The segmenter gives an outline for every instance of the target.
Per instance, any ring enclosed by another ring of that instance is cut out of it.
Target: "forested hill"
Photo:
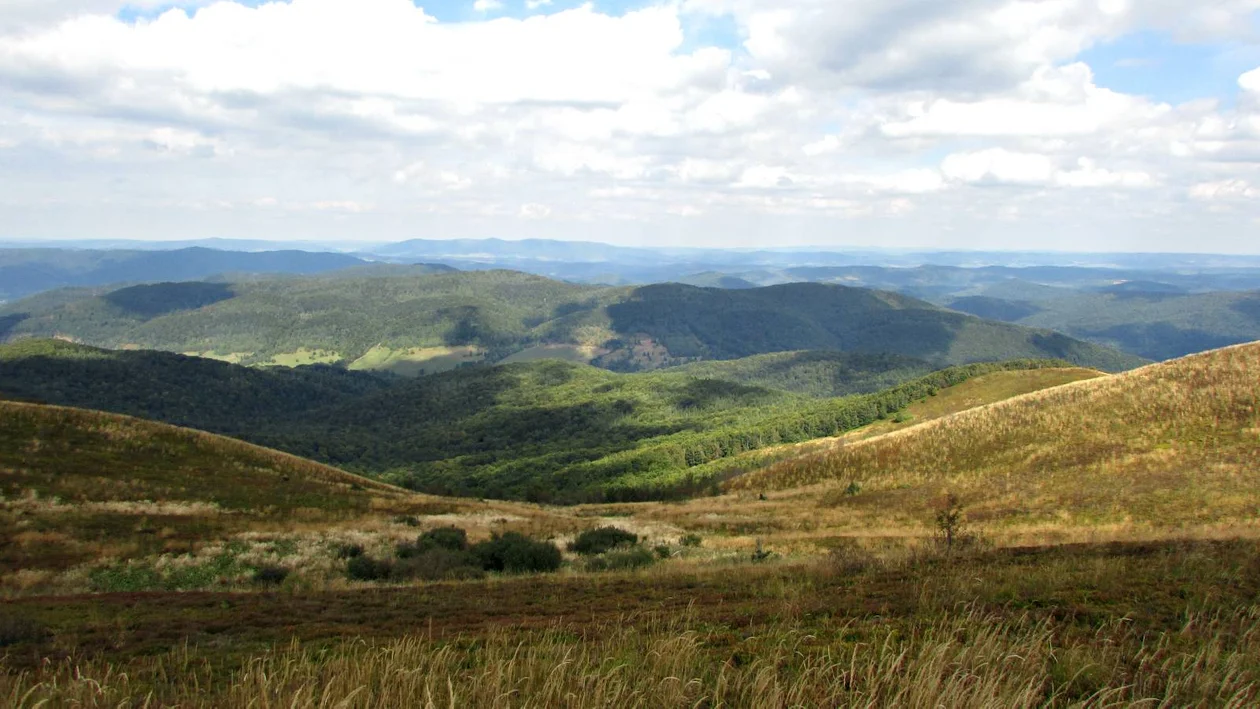
[[[431,492],[566,502],[680,496],[709,488],[716,474],[702,466],[751,450],[832,435],[885,418],[936,391],[989,372],[1063,366],[1049,361],[967,365],[916,377],[913,364],[902,359],[807,357],[803,378],[784,375],[787,381],[814,381],[817,362],[843,362],[854,391],[863,391],[879,378],[894,385],[880,392],[842,398],[814,398],[780,389],[669,370],[622,375],[581,364],[547,361],[472,368],[417,378],[350,372],[334,367],[254,368],[160,352],[116,352],[56,341],[30,340],[0,347],[0,398],[80,407],[140,416],[228,435]],[[751,382],[766,374],[770,361],[707,364],[715,374],[725,368]]]
[[[983,320],[898,294],[833,285],[793,284],[735,291],[670,284],[633,288],[611,288],[571,284],[509,271],[416,274],[383,272],[365,275],[347,272],[315,277],[256,278],[230,283],[171,283],[135,286],[101,295],[53,292],[0,308],[0,338],[59,337],[110,348],[136,347],[213,356],[247,364],[343,363],[361,369],[401,369],[402,363],[428,373],[467,363],[562,358],[620,371],[634,371],[703,360],[726,360],[758,354],[804,350],[896,354],[921,359],[936,365],[1028,358],[1055,358],[1112,372],[1142,364],[1137,358],[1048,331]]]

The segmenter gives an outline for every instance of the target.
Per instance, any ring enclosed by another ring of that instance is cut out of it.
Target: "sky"
[[[788,246],[1260,253],[1260,0],[441,0],[328,0],[173,2],[166,0],[0,0],[0,239],[185,239],[210,237],[379,242],[412,238],[558,238],[640,245],[725,247]]]

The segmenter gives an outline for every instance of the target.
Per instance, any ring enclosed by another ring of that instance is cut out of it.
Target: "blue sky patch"
[[[1166,33],[1148,31],[1131,34],[1092,48],[1079,57],[1093,69],[1097,85],[1119,92],[1145,96],[1158,101],[1177,104],[1196,99],[1215,98],[1231,104],[1238,92],[1238,76],[1260,64],[1260,48],[1234,45],[1179,43]]]

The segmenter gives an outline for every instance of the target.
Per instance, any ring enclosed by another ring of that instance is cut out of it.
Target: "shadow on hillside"
[[[675,397],[675,407],[682,410],[706,409],[721,401],[736,399],[743,405],[752,405],[765,398],[772,397],[773,393],[766,389],[718,379],[693,379],[680,387]]]
[[[948,308],[983,318],[1013,323],[1044,311],[1043,308],[1029,301],[1008,300],[984,296],[973,296],[955,299],[949,303]]]
[[[30,318],[29,313],[17,313],[13,314],[0,316],[0,342],[3,342],[12,331],[22,322]]]
[[[148,319],[180,311],[195,310],[236,297],[230,284],[202,282],[183,282],[132,286],[108,293],[102,299],[128,314]]]

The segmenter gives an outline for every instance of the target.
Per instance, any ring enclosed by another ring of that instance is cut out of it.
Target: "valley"
[[[1119,700],[1249,704],[1257,691],[1254,601],[1260,596],[1256,440],[1260,345],[1249,344],[1116,375],[1066,368],[1006,368],[967,378],[907,404],[904,415],[788,454],[723,483],[721,494],[678,501],[557,506],[421,495],[225,438],[110,414],[32,404],[0,403],[0,444],[6,533],[0,625],[11,673],[0,676],[0,693],[18,706],[41,699],[129,704],[147,697],[193,707],[246,702],[267,675],[266,697],[291,704],[313,695],[364,707],[426,693],[445,702],[493,704],[492,692],[527,692],[548,702],[575,691],[589,701],[821,702],[947,696],[982,705],[1068,705],[1104,695]],[[431,581],[426,566],[408,565],[410,540],[454,526],[475,546],[514,533],[569,549],[582,532],[611,525],[635,535],[645,559],[612,571],[599,559],[635,558],[627,547],[592,557],[565,550],[559,572]],[[962,519],[956,548],[935,542],[941,504],[956,504]],[[54,341],[38,345],[92,361],[174,354],[95,351]],[[359,581],[345,571],[354,558],[388,561],[389,577]],[[234,369],[257,377],[314,377],[317,371]],[[610,683],[607,657],[627,657]],[[429,671],[385,682],[406,666]],[[183,357],[198,367],[230,365]],[[1147,671],[1158,660],[1169,674]]]
[[[1234,345],[1153,364],[1131,353],[1136,341],[1117,337],[1110,347],[1016,323],[1053,313],[1091,328],[1079,309],[1121,302],[1142,321],[1188,311],[1208,330],[1247,336],[1241,321],[1209,315],[1217,303],[1246,319],[1250,296],[1170,292],[1151,281],[1104,293],[1003,283],[936,304],[896,292],[810,282],[763,287],[711,277],[709,285],[594,286],[505,271],[375,264],[338,271],[50,290],[4,305],[0,379],[0,695],[12,706],[412,705],[516,706],[504,697],[527,697],[537,705],[832,705],[1090,706],[1139,704],[1250,706],[1260,695],[1256,604],[1260,599],[1260,344]],[[1166,355],[1208,340],[1152,336]]]

